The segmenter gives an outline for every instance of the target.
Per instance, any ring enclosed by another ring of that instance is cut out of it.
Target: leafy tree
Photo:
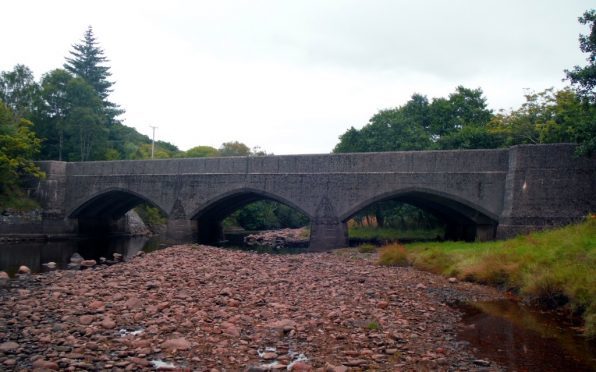
[[[9,107],[17,118],[29,118],[34,109],[34,103],[39,91],[39,86],[35,81],[32,71],[26,66],[21,64],[17,64],[12,71],[4,71],[0,73],[0,100]]]
[[[596,10],[592,9],[585,12],[582,17],[579,17],[579,23],[589,26],[590,32],[588,35],[580,35],[579,39],[581,51],[588,54],[587,60],[588,64],[584,67],[576,66],[570,71],[566,70],[567,79],[571,81],[573,87],[575,87],[577,96],[582,102],[583,118],[587,118],[587,120],[579,120],[574,131],[576,140],[579,144],[578,150],[578,154],[591,154],[596,152],[596,120],[594,120],[594,112],[596,108]]]
[[[222,144],[218,151],[220,156],[249,156],[251,153],[250,148],[246,145],[237,141],[230,142],[226,142]]]
[[[109,67],[104,65],[109,61],[104,55],[103,50],[99,47],[93,33],[93,29],[90,25],[79,44],[72,45],[73,50],[70,51],[71,58],[66,57],[66,62],[64,68],[76,76],[80,77],[93,87],[103,102],[105,113],[109,123],[114,123],[115,117],[125,112],[117,105],[107,100],[112,90],[113,82],[108,80],[111,75]]]
[[[197,146],[192,148],[181,154],[181,156],[190,158],[211,157],[217,156],[219,154],[218,150],[210,146]]]
[[[589,65],[582,67],[576,66],[571,70],[565,70],[567,77],[576,88],[579,95],[586,98],[592,103],[596,103],[596,95],[595,91],[596,83],[596,10],[592,9],[587,11],[578,19],[581,24],[588,25],[590,32],[588,35],[580,35],[579,39],[581,52],[588,53],[587,61]]]
[[[589,153],[588,148],[596,149],[595,137],[596,105],[587,104],[573,91],[567,88],[556,92],[552,88],[538,93],[527,94],[525,103],[518,109],[507,114],[501,113],[495,116],[488,125],[490,132],[502,138],[506,145],[569,142],[579,143],[580,153]]]
[[[492,117],[492,113],[487,107],[485,98],[481,89],[469,89],[462,86],[458,86],[455,93],[450,94],[448,99],[440,98],[434,99],[430,106],[430,115],[429,124],[432,140],[436,143],[436,147],[442,149],[458,149],[491,148],[499,147],[500,142],[488,132],[486,126]]]
[[[30,121],[22,118],[15,118],[14,114],[7,105],[0,101],[0,195],[7,195],[18,193],[21,180],[26,176],[43,177],[43,173],[35,165],[32,160],[37,154],[40,148],[41,142],[31,129],[32,125]]]
[[[76,77],[64,70],[55,70],[43,76],[40,98],[35,119],[37,132],[47,139],[42,150],[42,158],[75,161],[100,160],[105,158],[105,153],[107,146],[108,130],[106,126],[107,119],[104,112],[101,99],[93,87],[80,77]]]

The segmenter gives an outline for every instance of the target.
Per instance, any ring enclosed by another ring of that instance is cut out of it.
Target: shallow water
[[[456,307],[464,312],[463,325],[458,335],[461,339],[469,342],[473,348],[477,349],[474,354],[481,358],[494,361],[508,370],[517,371],[596,371],[596,342],[588,340],[580,335],[580,330],[572,320],[556,314],[546,313],[521,305],[514,301],[503,300],[461,305]]]
[[[94,259],[99,262],[100,256],[109,259],[113,259],[113,253],[120,253],[125,260],[132,257],[139,251],[149,252],[160,248],[159,237],[120,237],[95,239],[76,239],[56,241],[25,241],[0,244],[0,271],[7,271],[12,277],[21,265],[27,266],[34,272],[43,272],[49,270],[42,264],[55,261],[58,269],[66,268],[73,253],[77,252],[86,259]]]

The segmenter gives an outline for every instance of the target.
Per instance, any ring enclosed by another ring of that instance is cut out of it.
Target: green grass
[[[437,242],[415,243],[407,246],[407,259],[414,267],[447,276],[494,286],[513,291],[534,301],[550,307],[566,305],[577,314],[582,314],[585,320],[585,334],[592,337],[596,336],[596,218],[590,216],[584,223],[517,237],[509,240],[478,243],[450,242]]]
[[[358,252],[361,253],[372,253],[376,250],[376,246],[372,244],[366,243],[359,246],[358,247]]]
[[[348,233],[350,239],[369,240],[386,240],[390,241],[405,240],[423,240],[434,239],[438,237],[442,237],[444,233],[442,229],[422,230],[401,230],[394,228],[385,227],[381,228],[377,227],[350,227]]]

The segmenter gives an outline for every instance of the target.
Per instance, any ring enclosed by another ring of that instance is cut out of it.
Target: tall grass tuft
[[[378,263],[382,265],[389,266],[406,266],[408,263],[408,257],[407,252],[404,246],[400,244],[396,243],[392,243],[381,248],[379,254],[379,258]]]

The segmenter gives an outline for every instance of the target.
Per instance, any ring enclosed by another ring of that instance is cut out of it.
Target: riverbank
[[[455,339],[460,314],[447,305],[454,302],[498,299],[502,295],[495,290],[469,283],[451,283],[445,278],[410,268],[380,267],[349,252],[308,254],[286,256],[248,253],[203,246],[186,246],[168,248],[138,257],[122,264],[81,271],[62,271],[24,277],[11,281],[10,287],[0,290],[0,365],[8,369],[30,369],[35,367],[100,369],[119,368],[149,368],[166,362],[178,368],[230,370],[281,368],[326,368],[330,370],[366,370],[475,369],[481,366],[490,370],[500,369],[494,363],[476,358],[466,344]]]
[[[568,313],[583,317],[585,322],[584,334],[589,337],[596,338],[596,216],[590,215],[584,222],[555,229],[532,233],[507,240],[501,241],[467,243],[463,242],[431,242],[408,244],[404,252],[408,263],[417,268],[446,276],[483,284],[491,285],[520,295],[526,302],[535,304],[548,309],[565,309]]]

